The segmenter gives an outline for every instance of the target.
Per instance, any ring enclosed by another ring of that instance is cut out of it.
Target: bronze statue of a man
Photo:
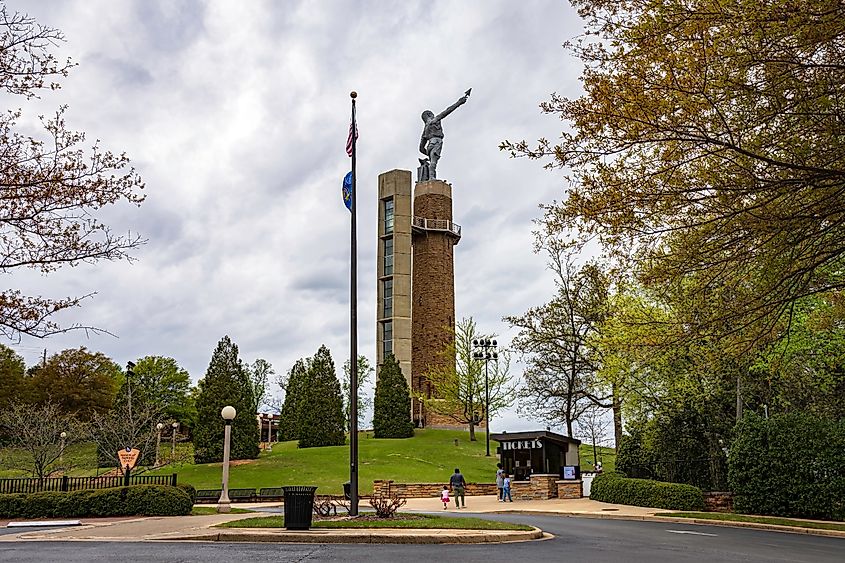
[[[421,166],[418,173],[419,181],[436,179],[436,168],[441,155],[444,135],[441,120],[450,114],[461,105],[465,104],[472,90],[468,89],[458,101],[437,115],[429,110],[424,111],[421,116],[425,124],[419,147],[420,152],[426,155],[428,159],[420,159]]]

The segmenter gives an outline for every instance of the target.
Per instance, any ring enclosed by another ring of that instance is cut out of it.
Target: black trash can
[[[348,481],[343,484],[344,495],[346,500],[351,500],[351,483],[352,482]]]
[[[311,528],[312,521],[314,494],[317,488],[316,486],[283,486],[284,496],[284,516],[285,528],[291,530],[306,530]]]

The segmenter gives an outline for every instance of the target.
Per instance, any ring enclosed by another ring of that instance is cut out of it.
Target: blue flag
[[[350,211],[352,210],[353,196],[353,176],[351,170],[345,177],[343,181],[343,185],[342,192],[344,202],[346,206]]]

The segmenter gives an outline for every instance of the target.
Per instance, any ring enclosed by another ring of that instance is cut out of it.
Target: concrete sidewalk
[[[592,500],[588,498],[574,499],[560,499],[502,502],[498,502],[494,495],[487,496],[474,496],[466,497],[467,507],[459,510],[455,507],[454,501],[450,502],[447,509],[443,511],[443,505],[439,498],[420,498],[408,499],[406,504],[400,509],[405,512],[434,512],[446,514],[471,512],[478,513],[493,513],[497,512],[512,513],[540,513],[565,515],[635,519],[651,516],[658,512],[666,512],[666,510],[605,503]]]

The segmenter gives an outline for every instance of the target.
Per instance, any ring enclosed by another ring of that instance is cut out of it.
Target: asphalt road
[[[521,515],[483,515],[492,519],[523,522],[539,527],[556,535],[552,540],[507,544],[475,545],[315,545],[165,542],[128,543],[88,542],[0,542],[0,561],[40,562],[112,562],[116,560],[155,562],[309,561],[424,562],[495,562],[520,563],[574,561],[593,563],[604,562],[644,563],[675,562],[841,562],[845,561],[845,539],[789,534],[748,529],[649,522]]]

